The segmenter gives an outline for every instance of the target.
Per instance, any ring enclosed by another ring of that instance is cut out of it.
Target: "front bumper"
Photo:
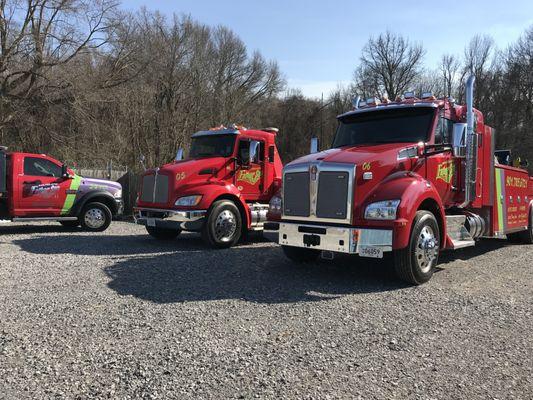
[[[122,199],[115,199],[116,205],[116,216],[122,216],[124,211],[124,203]]]
[[[278,223],[269,223],[265,224],[264,234],[266,238],[277,242],[282,245],[315,249],[320,250],[352,254],[360,254],[361,250],[370,248],[375,249],[379,249],[383,252],[388,252],[392,251],[393,239],[393,231],[385,229],[375,229],[318,225],[311,225],[295,223],[280,222]]]
[[[134,218],[136,223],[142,225],[167,229],[175,229],[191,231],[200,231],[204,225],[207,214],[207,210],[172,210],[164,209],[142,208],[134,208]]]

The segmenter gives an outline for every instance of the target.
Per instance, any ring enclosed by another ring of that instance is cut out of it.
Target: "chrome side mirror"
[[[452,144],[454,157],[464,158],[466,155],[466,143],[467,123],[455,123],[453,126]]]
[[[256,162],[258,162],[258,155],[260,143],[261,142],[257,141],[252,140],[251,142],[250,140],[249,155],[249,163]]]
[[[312,154],[319,152],[319,140],[317,137],[313,137],[312,139],[311,137],[310,152]]]
[[[179,148],[177,151],[175,158],[175,161],[178,161],[183,160],[184,156],[184,152],[183,148]]]

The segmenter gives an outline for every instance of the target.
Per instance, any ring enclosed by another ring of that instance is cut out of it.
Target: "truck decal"
[[[504,181],[505,177],[500,168],[496,168],[495,172],[496,174],[496,187],[497,205],[498,227],[498,231],[501,232],[505,231],[506,227],[505,226],[506,220],[504,202],[506,201],[505,190],[505,183]]]
[[[453,178],[455,171],[455,166],[452,160],[451,160],[440,163],[437,168],[437,174],[436,178],[437,180],[441,180],[447,183],[448,184],[450,184]]]
[[[260,169],[259,169],[252,171],[240,170],[237,179],[237,181],[241,181],[246,182],[252,185],[254,185],[260,180],[262,173]]]
[[[61,212],[61,216],[69,213],[73,206],[76,198],[77,192],[81,184],[82,180],[81,176],[75,175],[72,180],[68,191]]]

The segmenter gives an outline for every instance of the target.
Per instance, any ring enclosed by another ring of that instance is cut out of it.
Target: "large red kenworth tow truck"
[[[106,180],[82,177],[78,175],[64,164],[53,158],[44,154],[38,154],[15,152],[7,152],[6,147],[0,147],[0,219],[16,222],[56,221],[67,227],[76,227],[80,225],[86,230],[99,232],[105,230],[110,225],[113,217],[122,213],[123,206],[122,197],[122,187],[119,183]]]
[[[267,128],[260,131],[237,126],[229,128],[221,127],[193,134],[188,159],[182,159],[183,151],[179,151],[174,161],[159,168],[147,170],[143,175],[140,191],[135,210],[135,219],[138,224],[145,225],[149,234],[158,239],[174,239],[183,231],[201,232],[204,240],[213,247],[222,248],[229,247],[237,243],[243,234],[250,230],[261,230],[265,221],[270,199],[280,189],[281,181],[282,163],[275,144],[276,128]]]
[[[332,149],[302,157],[284,166],[282,194],[272,197],[268,221],[265,225],[265,236],[278,240],[287,256],[294,261],[310,261],[318,257],[333,258],[335,253],[347,253],[367,257],[382,258],[385,252],[391,252],[396,272],[399,278],[412,284],[422,284],[430,279],[437,264],[440,250],[449,249],[454,250],[474,245],[479,238],[508,238],[526,243],[533,243],[533,180],[524,169],[505,164],[510,160],[494,149],[495,130],[485,124],[482,112],[473,108],[473,93],[474,77],[469,77],[466,86],[466,105],[458,105],[450,98],[437,99],[428,92],[417,99],[412,92],[393,102],[380,102],[374,98],[354,103],[354,110],[338,117],[339,123]]]

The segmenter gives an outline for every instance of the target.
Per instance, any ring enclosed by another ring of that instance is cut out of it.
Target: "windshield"
[[[209,135],[205,136],[193,137],[190,152],[189,158],[212,157],[228,157],[232,155],[236,136],[234,135]]]
[[[333,144],[333,147],[339,147],[353,145],[384,143],[419,142],[428,140],[430,129],[434,114],[434,108],[425,107],[421,108],[408,108],[383,110],[366,112],[358,114],[353,114],[342,118],[339,123]]]

